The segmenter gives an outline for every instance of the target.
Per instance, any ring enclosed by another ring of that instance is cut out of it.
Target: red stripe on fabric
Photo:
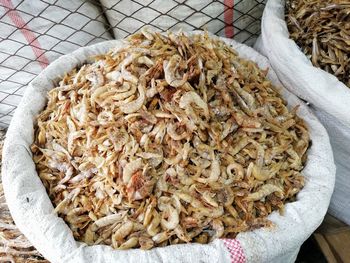
[[[224,0],[225,9],[224,13],[225,29],[225,36],[228,38],[233,38],[234,34],[233,20],[234,12],[233,8],[234,6],[234,0]]]
[[[21,17],[20,13],[16,11],[13,4],[11,0],[0,0],[0,3],[4,6],[5,10],[12,21],[21,32],[29,44],[32,49],[34,54],[35,54],[37,60],[42,68],[45,68],[49,63],[49,61],[45,55],[43,50],[39,42],[36,38],[35,34],[27,27],[26,23],[22,17]]]
[[[224,243],[224,244],[228,251],[230,255],[231,263],[246,263],[246,257],[242,247],[239,241],[235,239],[222,239]]]

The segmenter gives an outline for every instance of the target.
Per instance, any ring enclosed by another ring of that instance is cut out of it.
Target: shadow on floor
[[[323,254],[319,248],[317,243],[313,236],[311,236],[301,247],[300,251],[297,258],[296,263],[327,263],[327,261]]]

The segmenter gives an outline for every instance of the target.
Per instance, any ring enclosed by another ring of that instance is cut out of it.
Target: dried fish
[[[310,58],[314,66],[322,69],[335,76],[346,85],[350,88],[350,4],[348,0],[288,0],[286,3],[286,20],[291,37],[299,46],[309,59]]]
[[[304,186],[304,180],[300,173],[303,168],[309,143],[308,132],[304,122],[296,114],[296,108],[290,112],[277,90],[266,78],[266,71],[260,70],[255,63],[240,58],[235,51],[219,40],[211,38],[206,34],[188,36],[170,33],[166,36],[144,30],[129,38],[125,48],[98,56],[96,61],[66,74],[59,86],[50,91],[48,105],[38,117],[38,125],[32,150],[38,173],[48,192],[57,212],[68,224],[77,240],[92,244],[105,244],[117,249],[148,248],[190,242],[206,243],[220,237],[233,237],[239,232],[272,225],[265,217],[274,210],[282,209],[285,202],[293,200],[294,195]]]

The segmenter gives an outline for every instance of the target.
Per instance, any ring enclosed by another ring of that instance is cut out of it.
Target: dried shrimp
[[[70,227],[76,239],[91,244],[106,244],[116,249],[147,248],[192,242],[207,243],[217,238],[233,238],[240,232],[273,225],[266,217],[274,210],[283,211],[284,202],[292,201],[305,183],[301,172],[306,160],[306,153],[309,146],[309,135],[304,121],[296,115],[297,107],[290,111],[277,89],[266,77],[267,70],[260,70],[255,63],[239,57],[237,52],[220,40],[201,34],[189,36],[171,33],[164,35],[144,30],[128,38],[124,47],[96,57],[95,62],[81,66],[66,74],[56,87],[49,92],[47,106],[38,117],[34,143],[32,149],[38,173],[58,213]]]

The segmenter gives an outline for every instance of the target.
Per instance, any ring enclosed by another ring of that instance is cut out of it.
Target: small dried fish
[[[207,34],[188,36],[171,33],[166,36],[144,30],[129,38],[125,48],[98,56],[95,61],[65,75],[59,86],[50,91],[48,105],[38,117],[38,125],[32,150],[38,173],[48,192],[57,212],[68,224],[77,240],[91,244],[105,244],[117,249],[148,248],[190,242],[208,243],[216,238],[233,237],[239,232],[272,224],[265,217],[274,210],[282,209],[285,202],[290,200],[305,184],[300,172],[303,168],[309,143],[308,131],[303,121],[295,114],[295,110],[291,113],[275,87],[266,78],[266,71],[260,70],[255,63],[240,58],[235,51],[219,40],[210,38]]]
[[[350,2],[347,0],[288,0],[286,3],[286,20],[291,37],[299,46],[302,50],[311,60],[314,66],[322,69],[335,76],[346,85],[350,88]]]

